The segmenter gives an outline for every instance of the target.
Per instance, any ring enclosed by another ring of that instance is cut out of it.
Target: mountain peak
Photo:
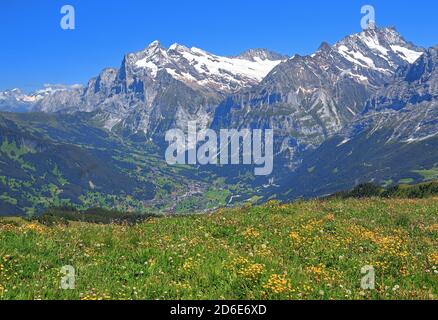
[[[367,29],[361,32],[346,37],[334,45],[334,49],[338,51],[346,60],[352,63],[357,67],[373,70],[390,74],[393,74],[399,66],[405,63],[412,64],[423,54],[424,50],[405,40],[394,27],[385,27],[381,28]]]
[[[152,42],[142,51],[134,53],[135,55],[140,56],[149,56],[154,55],[160,52],[161,51],[165,51],[165,47],[164,49],[160,42],[161,41],[156,40]]]
[[[190,50],[189,48],[183,45],[176,43],[172,44],[169,48],[168,51],[186,51]]]
[[[251,61],[255,61],[256,59],[257,58],[261,60],[286,60],[290,57],[265,49],[261,48],[257,48],[255,49],[250,49],[246,50],[239,55],[231,58],[237,58]]]
[[[161,45],[161,44],[159,40],[156,40],[152,42],[148,45],[147,49],[148,48],[153,48],[160,47]]]
[[[2,92],[0,92],[0,94],[5,95],[17,95],[22,94],[22,90],[18,88],[14,88],[12,89],[8,89]]]
[[[326,42],[322,42],[318,49],[318,51],[327,51],[331,50],[331,46]]]

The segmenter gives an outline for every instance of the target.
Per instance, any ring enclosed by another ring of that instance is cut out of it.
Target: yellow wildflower
[[[272,292],[277,294],[284,293],[291,291],[291,286],[290,282],[286,279],[284,275],[272,274],[266,283],[266,284],[262,287]]]
[[[432,253],[428,256],[428,258],[429,262],[433,265],[438,265],[438,252],[434,252]]]
[[[251,228],[248,228],[241,234],[246,238],[244,239],[257,238],[260,236],[260,233],[256,230],[254,228],[250,227]]]
[[[243,268],[238,271],[238,274],[244,277],[245,278],[251,279],[255,279],[257,278],[263,273],[264,269],[264,265],[255,263],[257,264],[251,264]]]

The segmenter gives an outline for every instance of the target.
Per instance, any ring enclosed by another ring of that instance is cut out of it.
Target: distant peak
[[[156,40],[152,42],[143,50],[143,52],[147,52],[149,54],[155,52],[160,49],[164,49],[163,48],[160,42],[161,41]]]
[[[395,26],[387,26],[385,27],[378,27],[380,28],[376,27],[375,29],[380,31],[382,32],[399,33]]]
[[[289,58],[288,56],[284,55],[265,49],[259,48],[255,48],[257,49],[249,49],[243,52],[239,55],[233,58],[245,59],[246,60],[254,61],[255,58],[258,58],[262,60],[273,60],[271,61],[280,60],[285,60]]]
[[[358,33],[352,34],[346,37],[335,44],[335,48],[341,45],[347,45],[348,48],[353,43],[361,42],[372,49],[378,49],[382,52],[389,50],[391,45],[404,46],[411,48],[415,47],[406,41],[401,34],[397,31],[395,27],[390,26],[388,27],[381,27],[369,28],[362,31]],[[384,47],[384,50],[381,48]]]
[[[169,47],[170,52],[171,51],[188,51],[191,50],[187,47],[183,45],[176,43],[175,43],[173,44]]]
[[[320,46],[319,47],[318,51],[327,51],[331,49],[331,46],[326,42],[322,42]]]
[[[379,27],[369,28],[362,31],[359,35],[363,35],[377,37],[382,37],[392,39],[400,39],[402,38],[401,34],[397,31],[395,27],[391,26],[387,27]]]
[[[181,46],[177,43],[173,43],[169,48],[169,50],[176,50]]]
[[[101,72],[102,73],[114,73],[118,71],[118,69],[110,67],[106,67],[108,68],[104,68]]]
[[[148,45],[148,48],[159,47],[161,46],[161,44],[159,40],[156,40],[152,42]]]
[[[22,90],[18,88],[12,88],[14,89],[9,89],[5,90],[2,92],[0,92],[0,94],[9,95],[19,95],[23,94]]]

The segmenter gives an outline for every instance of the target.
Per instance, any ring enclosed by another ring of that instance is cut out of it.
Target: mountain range
[[[66,203],[83,206],[106,206],[129,210],[152,210],[181,212],[206,209],[244,201],[262,201],[275,198],[286,200],[324,195],[368,181],[386,185],[401,182],[414,182],[438,177],[437,80],[437,47],[425,49],[406,41],[393,27],[387,28],[371,28],[346,37],[333,45],[323,42],[314,54],[307,56],[294,55],[290,57],[263,49],[253,49],[233,57],[218,56],[197,48],[190,48],[177,44],[164,48],[157,40],[141,51],[125,55],[119,68],[107,68],[84,86],[50,86],[27,95],[16,89],[0,93],[0,110],[9,112],[0,113],[2,144],[0,151],[0,210],[14,214],[35,213],[48,206]],[[247,168],[238,166],[225,170],[221,167],[170,167],[163,163],[163,138],[167,130],[177,128],[186,129],[188,121],[197,121],[199,128],[247,128],[274,129],[275,166],[273,175],[265,178],[255,178]],[[107,179],[114,172],[115,179]]]

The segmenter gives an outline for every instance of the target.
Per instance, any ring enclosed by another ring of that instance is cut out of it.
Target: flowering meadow
[[[101,225],[76,222],[48,227],[34,222],[16,218],[4,218],[0,220],[0,299],[244,299],[438,299],[438,198],[418,200],[387,200],[377,199],[355,200],[321,200],[297,202],[285,205],[273,202],[260,206],[249,206],[233,209],[222,209],[211,214],[173,217],[157,217],[132,225],[109,224]],[[75,269],[74,289],[61,289],[60,284],[64,275],[60,270],[67,265]],[[365,289],[361,286],[363,266],[371,266],[375,273],[375,289]]]

